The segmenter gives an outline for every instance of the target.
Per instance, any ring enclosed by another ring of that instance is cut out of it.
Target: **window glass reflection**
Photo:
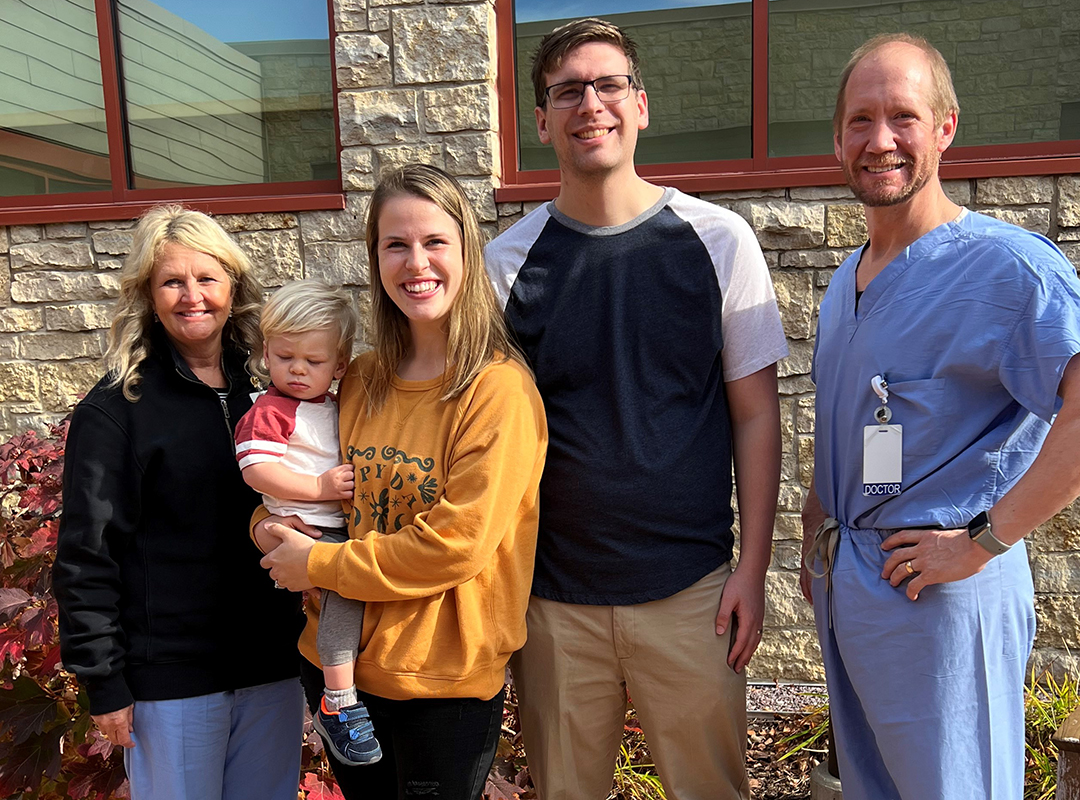
[[[107,138],[98,45],[93,0],[53,0],[45,4],[28,0],[5,0],[0,3],[0,135],[0,196],[34,195],[107,190],[111,188]]]
[[[535,120],[535,98],[530,76],[531,59],[541,38],[558,25],[579,17],[599,16],[621,26],[637,44],[650,111],[650,126],[640,134],[636,162],[642,164],[749,158],[751,143],[751,2],[710,3],[648,0],[599,0],[587,3],[520,0],[515,5],[515,24],[520,155],[521,169],[542,169],[558,167],[553,151],[538,141]]]
[[[326,0],[278,0],[272,3],[252,3],[247,0],[119,0],[119,26],[134,184],[136,188],[234,184],[332,179],[337,175],[327,12]]]
[[[832,117],[839,74],[853,50],[875,34],[902,31],[923,36],[941,51],[951,69],[961,111],[955,146],[1015,144],[1080,138],[1080,0],[919,0],[901,3],[876,0],[838,3],[833,0],[772,0],[769,4],[770,119],[769,142],[770,156],[832,154]]]

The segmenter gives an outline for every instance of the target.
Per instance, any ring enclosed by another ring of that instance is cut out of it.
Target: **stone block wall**
[[[836,267],[867,238],[863,210],[845,186],[704,193],[701,198],[736,211],[751,224],[764,251],[770,270],[791,354],[778,365],[782,432],[782,480],[775,528],[773,561],[767,580],[767,606],[764,638],[748,673],[752,679],[823,679],[811,608],[804,601],[798,586],[801,537],[800,510],[812,476],[814,452],[814,386],[809,377],[817,319],[817,308]],[[1080,674],[1080,507],[1078,503],[1027,539],[1037,595],[1039,631],[1032,663],[1037,669],[1053,664],[1055,669]],[[1054,240],[1076,266],[1080,266],[1080,176],[982,179],[946,182],[946,190],[955,202],[1043,234]],[[505,229],[535,204],[500,204],[499,229]]]
[[[755,679],[820,679],[822,674],[811,612],[799,593],[800,510],[813,468],[814,396],[809,374],[817,307],[836,266],[866,238],[863,212],[845,187],[817,187],[703,194],[704,199],[735,210],[753,225],[769,264],[791,352],[779,366],[783,442],[782,481],[776,525],[773,565],[769,575],[765,638],[750,671]],[[117,271],[130,246],[132,220],[115,222],[68,223],[0,228],[0,433],[2,437],[60,417],[100,376],[105,333],[119,284]],[[367,262],[362,230],[369,192],[349,191],[345,211],[234,215],[217,217],[253,260],[267,288],[301,277],[318,277],[352,289],[366,308]],[[1049,523],[1028,540],[1037,597],[1039,631],[1033,664],[1080,672],[1080,504]],[[1080,176],[987,179],[946,183],[946,189],[956,202],[1036,231],[1054,240],[1075,264],[1080,265]],[[356,145],[350,184],[372,186],[375,168],[413,158],[446,165],[463,163],[457,156],[459,137],[494,138],[490,131],[426,133],[416,121],[412,142]],[[534,204],[494,204],[489,184],[474,161],[471,175],[465,176],[492,234],[509,226]],[[467,84],[440,92],[483,93]],[[441,107],[433,102],[424,111]]]
[[[337,35],[336,52],[343,185],[350,197],[363,197],[374,188],[375,176],[386,167],[414,161],[435,164],[459,178],[486,224],[497,219],[492,190],[499,169],[495,67],[494,11],[491,2],[414,4],[410,1],[374,0],[340,0],[336,16]]]
[[[410,160],[442,166],[461,180],[491,236],[509,226],[534,204],[495,204],[492,189],[498,178],[494,13],[490,1],[338,0],[335,16],[342,172],[347,206],[344,210],[224,215],[217,218],[253,259],[262,281],[270,288],[300,277],[317,277],[354,290],[364,308],[369,277],[364,236],[365,213],[378,171]],[[810,613],[797,588],[801,505],[813,466],[814,398],[809,373],[817,306],[836,266],[866,237],[862,209],[842,186],[710,193],[703,199],[735,209],[754,226],[769,264],[792,354],[779,365],[783,434],[782,485],[776,522],[773,566],[769,574],[766,634],[751,673],[757,679],[820,679],[822,672]],[[130,248],[132,219],[89,223],[75,219],[60,223],[0,227],[0,439],[60,417],[101,375],[100,358],[118,287],[118,268]],[[1029,539],[1040,624],[1034,665],[1080,670],[1080,513],[1080,506],[1058,517]],[[1080,176],[961,180],[946,185],[955,201],[1040,232],[1058,243],[1075,264],[1080,264]]]

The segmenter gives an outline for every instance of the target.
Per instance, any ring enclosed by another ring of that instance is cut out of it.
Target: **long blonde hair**
[[[455,398],[467,388],[479,372],[497,359],[512,359],[524,365],[524,359],[510,338],[492,286],[484,268],[482,234],[473,208],[461,187],[451,176],[433,166],[414,164],[394,169],[381,177],[372,197],[367,218],[366,237],[370,274],[373,340],[376,363],[368,388],[368,415],[377,414],[385,402],[394,376],[409,347],[410,339],[408,320],[383,288],[378,268],[379,217],[387,202],[404,194],[432,202],[457,222],[461,232],[463,264],[462,284],[450,311],[443,401]]]
[[[150,353],[150,335],[154,322],[154,312],[151,300],[150,281],[156,261],[167,244],[174,243],[214,257],[228,275],[231,283],[232,313],[223,330],[223,339],[248,354],[248,368],[256,377],[265,378],[261,362],[261,338],[258,324],[262,295],[261,287],[245,254],[221,227],[207,215],[178,205],[165,205],[152,208],[142,217],[134,231],[133,244],[122,268],[120,292],[108,337],[108,346],[104,359],[110,378],[110,385],[122,387],[124,397],[132,402],[138,401],[139,367]]]

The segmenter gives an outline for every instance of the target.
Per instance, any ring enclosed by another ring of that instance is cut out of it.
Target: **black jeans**
[[[490,700],[449,698],[433,699],[391,700],[357,691],[370,712],[375,734],[383,751],[383,758],[374,765],[354,766],[344,765],[327,752],[337,782],[347,800],[413,800],[418,797],[445,800],[480,800],[486,779],[494,759],[501,728],[505,688]],[[303,658],[301,674],[309,707],[314,713],[319,704],[324,684],[321,671]]]

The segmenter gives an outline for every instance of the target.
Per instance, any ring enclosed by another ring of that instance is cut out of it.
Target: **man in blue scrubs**
[[[1023,681],[1034,636],[1033,588],[1022,537],[1080,494],[1080,461],[1074,454],[1080,431],[1080,288],[1070,262],[1045,238],[962,208],[949,201],[938,180],[939,159],[956,134],[958,107],[947,66],[939,53],[923,40],[899,34],[874,38],[856,51],[842,75],[834,122],[834,145],[849,186],[865,207],[869,240],[838,269],[821,304],[814,365],[817,389],[816,470],[804,511],[804,595],[813,602],[826,671],[845,800],[1021,799],[1024,767]]]

